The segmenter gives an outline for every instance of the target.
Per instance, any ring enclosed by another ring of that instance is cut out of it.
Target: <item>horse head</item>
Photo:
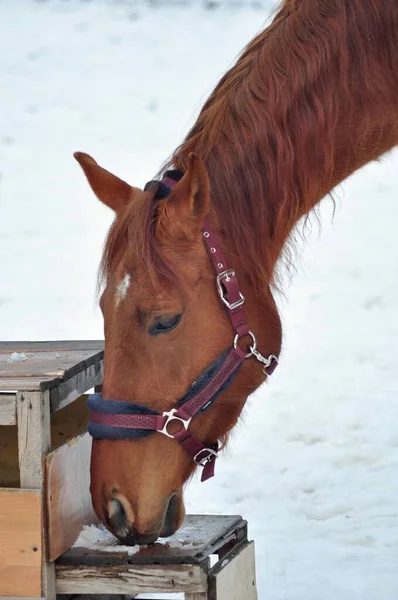
[[[229,432],[236,423],[248,396],[264,379],[263,367],[268,375],[274,367],[281,343],[281,327],[276,307],[269,288],[260,300],[243,272],[235,302],[228,302],[228,292],[233,293],[235,271],[226,269],[221,260],[238,270],[240,261],[236,254],[228,252],[228,214],[221,218],[212,211],[209,178],[203,162],[194,154],[190,155],[185,173],[168,186],[152,182],[145,191],[133,187],[101,167],[87,154],[75,153],[96,197],[116,212],[107,240],[102,261],[103,290],[100,301],[105,330],[105,367],[102,394],[92,408],[98,419],[92,423],[91,494],[95,511],[108,528],[125,544],[148,543],[173,534],[184,520],[183,486],[198,466],[213,469],[218,443],[225,444]],[[226,258],[221,258],[221,248],[213,248],[205,239],[219,239]],[[211,223],[211,236],[206,230],[205,223]],[[242,311],[244,296],[247,324]]]

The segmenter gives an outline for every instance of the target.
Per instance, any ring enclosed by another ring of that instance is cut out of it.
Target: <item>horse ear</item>
[[[93,191],[99,200],[112,209],[117,212],[131,199],[134,188],[113,174],[103,168],[88,154],[80,152],[75,152],[74,157],[78,162],[82,168]]]
[[[163,210],[160,211],[159,221],[167,220],[168,224],[167,230],[178,228],[181,234],[181,229],[187,233],[192,233],[192,230],[196,231],[202,227],[204,219],[209,211],[210,199],[210,188],[208,175],[205,166],[200,158],[192,152],[189,156],[189,161],[187,170],[182,178],[173,189],[169,197],[163,202]]]

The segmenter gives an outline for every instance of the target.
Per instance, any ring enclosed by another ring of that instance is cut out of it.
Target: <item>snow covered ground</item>
[[[218,467],[217,478],[205,484],[193,481],[186,492],[189,512],[240,513],[249,520],[251,537],[256,540],[259,600],[396,600],[398,596],[398,346],[398,262],[397,229],[398,152],[363,170],[338,190],[338,208],[332,224],[332,203],[326,199],[321,211],[322,233],[315,223],[297,275],[286,290],[288,301],[280,299],[286,336],[281,364],[270,384],[250,399],[245,415]],[[136,185],[143,185],[177,144],[208,93],[245,43],[262,27],[270,9],[231,5],[207,9],[198,4],[168,7],[134,2],[0,0],[0,339],[78,339],[102,337],[102,323],[94,295],[96,270],[111,213],[94,199],[71,155],[75,149],[90,152],[103,164]]]

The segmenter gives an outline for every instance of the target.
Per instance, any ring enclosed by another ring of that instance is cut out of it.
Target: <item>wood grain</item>
[[[156,565],[127,565],[105,565],[98,567],[83,566],[79,568],[57,565],[56,569],[57,593],[103,594],[110,593],[122,594],[149,593],[205,592],[207,588],[207,577],[203,570],[197,565],[172,565],[168,566]]]
[[[257,593],[255,567],[255,563],[254,542],[247,542],[237,546],[221,560],[217,564],[213,569],[209,577],[209,600],[257,600]]]
[[[0,342],[0,390],[15,391],[42,391],[58,387],[79,374],[89,370],[91,380],[95,374],[93,385],[100,383],[100,375],[103,359],[103,341],[71,342]],[[8,362],[12,352],[24,353],[28,356],[27,360],[16,362]],[[81,389],[86,377],[77,378],[78,386],[78,395],[90,388]],[[68,393],[73,390],[69,386]]]
[[[48,542],[48,560],[53,561],[70,548],[78,537],[83,526],[97,522],[96,516],[93,510],[89,488],[90,480],[90,468],[91,438],[87,432],[72,439],[47,455],[45,460],[47,487],[46,491]]]
[[[51,449],[51,437],[50,404],[49,392],[17,392],[18,445],[20,479],[21,487],[35,489],[41,492],[44,490],[44,455]],[[56,600],[55,583],[55,571],[54,564],[46,562],[46,553],[45,548],[46,540],[43,526],[42,531],[42,542],[43,548],[41,589],[47,600]],[[44,506],[42,506],[43,516],[43,522],[45,521]]]
[[[50,389],[51,411],[53,412],[62,408],[68,405],[85,392],[90,389],[102,383],[103,377],[103,363],[102,352],[98,357],[97,361],[64,381],[60,382],[58,386]]]
[[[240,536],[242,531],[246,532],[246,522],[242,520],[240,516],[214,515],[187,515],[182,526],[173,537],[168,539],[169,544],[165,543],[157,543],[142,547],[139,551],[132,555],[115,547],[114,551],[93,550],[85,548],[74,548],[63,554],[58,560],[58,564],[68,565],[72,568],[81,565],[97,567],[103,566],[111,563],[115,565],[138,564],[146,565],[155,564],[165,565],[180,564],[198,564],[203,566],[205,560],[211,555],[217,552],[219,548],[224,547]]]
[[[10,426],[16,424],[16,394],[10,394],[0,393],[0,426]]]
[[[42,534],[42,515],[41,494],[37,491],[18,490],[2,488],[0,492],[0,597],[9,597],[23,596],[35,598],[41,597]]]

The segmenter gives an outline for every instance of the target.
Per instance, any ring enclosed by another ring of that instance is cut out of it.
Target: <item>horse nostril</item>
[[[125,508],[122,502],[118,498],[114,498],[108,502],[108,523],[112,530],[118,538],[124,538],[128,536],[132,525],[129,521]]]
[[[178,494],[174,494],[170,499],[167,510],[161,534],[162,537],[168,537],[174,534],[177,529],[178,517],[179,512],[180,500]]]

